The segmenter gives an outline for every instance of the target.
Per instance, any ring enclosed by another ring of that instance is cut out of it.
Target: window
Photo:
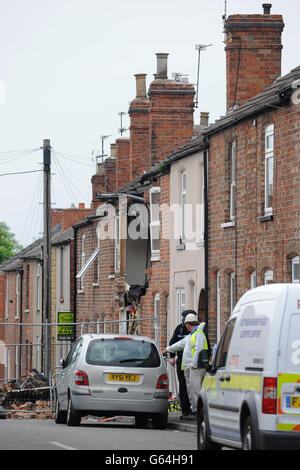
[[[6,277],[5,280],[5,319],[8,319],[8,277]]]
[[[98,253],[96,262],[94,266],[94,285],[99,285],[100,279],[100,239],[101,238],[97,237],[97,251]]]
[[[217,296],[216,300],[217,308],[217,343],[220,339],[221,321],[221,275],[219,270],[216,277],[217,291],[216,289]]]
[[[150,231],[151,253],[151,261],[160,261],[160,216],[159,218],[160,212],[160,187],[152,187],[150,190]]]
[[[64,299],[64,248],[63,245],[60,249],[60,299]]]
[[[89,364],[102,366],[134,368],[155,368],[161,365],[159,354],[157,348],[152,342],[144,340],[136,340],[120,338],[106,338],[102,339],[94,339],[89,344],[86,355],[86,362]]]
[[[30,267],[28,263],[26,266],[26,283],[25,300],[25,308],[28,312],[29,308],[29,292],[30,274]]]
[[[236,320],[236,318],[232,319],[227,325],[223,334],[217,350],[213,366],[214,369],[222,368],[226,366],[226,364],[230,343],[234,327]]]
[[[299,256],[297,256],[292,259],[292,283],[298,283],[300,282],[299,273]]]
[[[235,141],[231,144],[230,155],[230,219],[232,222],[235,218],[236,208],[236,193],[235,189],[236,179],[236,141]]]
[[[264,283],[265,285],[270,284],[273,282],[273,271],[271,270],[269,270],[265,272],[264,279]]]
[[[37,264],[36,279],[36,293],[37,291],[36,297],[37,301],[36,305],[36,309],[39,310],[41,309],[41,264],[39,263]]]
[[[235,296],[236,283],[235,282],[235,273],[231,273],[230,276],[230,312],[232,313],[234,309],[236,301]]]
[[[269,125],[265,131],[265,214],[272,214],[273,197],[274,183],[274,125]]]
[[[181,175],[181,243],[184,243],[185,239],[185,219],[186,199],[186,174],[184,171]]]
[[[19,319],[19,315],[20,301],[20,275],[18,272],[16,275],[16,306],[15,319]]]
[[[115,219],[115,244],[114,263],[114,267],[115,273],[118,273],[120,270],[120,236],[119,232],[120,228],[120,223],[119,216],[116,216]]]
[[[85,256],[86,258],[85,251],[85,242],[86,236],[85,233],[82,237],[81,254],[81,268],[83,268],[85,264]],[[80,281],[80,287],[83,291],[84,287],[84,276],[81,276]]]
[[[182,312],[184,311],[185,307],[185,289],[181,288],[177,288],[176,291],[176,306],[177,322],[178,324],[182,322]]]
[[[254,271],[250,273],[250,288],[252,289],[256,287],[257,286],[256,275],[256,271]]]

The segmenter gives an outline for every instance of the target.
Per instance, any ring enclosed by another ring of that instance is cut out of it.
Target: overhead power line
[[[43,170],[34,170],[30,171],[26,171],[20,172],[8,173],[0,174],[0,176],[4,176],[15,175],[25,174],[32,173],[40,172]]]

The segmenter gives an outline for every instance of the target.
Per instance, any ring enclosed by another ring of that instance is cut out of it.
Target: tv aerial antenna
[[[194,105],[195,108],[198,108],[198,103],[199,89],[199,85],[200,67],[200,56],[201,52],[206,51],[207,48],[213,45],[211,44],[196,44],[195,47],[196,50],[198,50],[198,62],[197,79],[196,98]]]
[[[120,123],[121,127],[118,130],[118,131],[121,135],[122,136],[124,131],[130,130],[127,128],[123,127],[123,116],[127,115],[129,113],[123,112],[119,112],[118,114],[120,117]]]

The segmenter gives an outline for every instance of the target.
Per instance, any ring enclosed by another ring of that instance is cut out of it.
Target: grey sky
[[[199,108],[195,112],[195,123],[199,121],[199,111],[210,111],[211,122],[223,115],[225,108],[225,57],[222,28],[222,16],[224,12],[224,0],[150,0],[18,0],[0,0],[0,79],[6,83],[6,103],[0,105],[0,173],[41,169],[42,150],[26,155],[24,150],[39,149],[44,138],[50,138],[53,149],[53,207],[70,207],[71,203],[91,202],[90,180],[95,168],[91,153],[101,149],[100,135],[112,135],[105,143],[105,151],[109,152],[109,146],[119,135],[119,111],[128,111],[129,103],[135,96],[135,73],[147,73],[147,86],[152,81],[156,66],[155,52],[169,52],[168,70],[170,79],[173,71],[188,74],[190,83],[196,83],[197,59],[195,44],[214,44],[201,57]],[[42,172],[28,175],[12,176],[0,176],[0,220],[7,222],[19,241],[26,245],[39,236],[42,228]],[[283,52],[282,75],[299,65],[299,30],[300,2],[296,0],[273,0],[272,13],[284,15]],[[262,13],[262,0],[228,0],[228,13]],[[128,128],[128,117],[123,122]]]

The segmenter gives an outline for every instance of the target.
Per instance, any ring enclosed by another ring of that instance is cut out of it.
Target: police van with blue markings
[[[253,289],[244,294],[237,304],[227,324],[220,341],[211,366],[205,376],[199,396],[197,412],[197,445],[199,450],[216,449],[225,446],[246,450],[267,449],[300,449],[300,284],[271,284]]]

